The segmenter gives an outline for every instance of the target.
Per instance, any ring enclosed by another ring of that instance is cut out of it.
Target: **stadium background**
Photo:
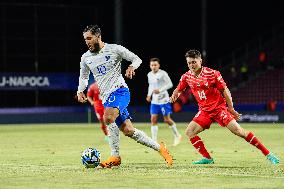
[[[87,49],[82,37],[82,31],[87,24],[99,24],[102,30],[102,41],[109,43],[120,43],[141,57],[143,63],[137,71],[137,76],[132,80],[127,80],[132,96],[130,109],[136,121],[148,119],[148,105],[145,100],[147,89],[147,79],[146,75],[149,71],[148,61],[152,57],[159,57],[161,61],[161,68],[168,72],[174,84],[177,84],[180,77],[187,69],[184,58],[185,51],[194,48],[206,53],[205,61],[207,66],[220,70],[232,92],[235,105],[237,110],[247,113],[244,121],[284,122],[283,51],[283,12],[278,1],[267,2],[227,1],[190,1],[175,3],[171,1],[121,1],[117,0],[72,2],[68,1],[15,1],[1,0],[0,56],[0,97],[1,101],[0,118],[0,123],[59,122],[84,122],[96,119],[89,105],[76,103],[73,98],[76,92],[80,57]],[[191,116],[197,111],[195,103],[189,96],[179,103],[182,107],[181,111],[175,114],[177,121],[189,121]],[[38,78],[48,78],[51,84],[46,86],[33,86],[29,83],[23,83],[24,77],[31,79]],[[16,79],[15,83],[8,82],[9,78]],[[124,62],[123,69],[130,63]]]

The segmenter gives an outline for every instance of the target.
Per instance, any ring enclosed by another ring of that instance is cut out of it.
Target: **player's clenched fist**
[[[77,94],[77,98],[78,102],[84,103],[87,102],[87,99],[84,93],[82,92],[78,92]]]
[[[170,102],[172,103],[176,101],[177,100],[181,93],[176,89],[175,89],[172,94],[170,98]]]
[[[132,78],[135,74],[135,70],[134,72],[135,68],[134,70],[133,66],[129,66],[127,70],[126,69],[126,73],[125,76],[130,79],[132,79]]]

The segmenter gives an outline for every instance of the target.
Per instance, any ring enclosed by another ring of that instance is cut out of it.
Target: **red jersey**
[[[204,67],[202,67],[201,70],[200,74],[196,77],[190,70],[184,74],[182,76],[178,85],[177,90],[182,91],[188,87],[190,87],[191,90],[194,96],[198,103],[199,109],[205,111],[211,111],[215,109],[217,109],[221,106],[225,106],[226,102],[220,91],[225,89],[226,85],[219,71],[214,70],[210,68]]]
[[[96,83],[92,83],[94,84],[91,84],[88,90],[87,95],[87,96],[92,98],[94,102],[94,107],[100,106],[104,106],[102,104],[102,100],[99,98],[100,94],[98,86]]]

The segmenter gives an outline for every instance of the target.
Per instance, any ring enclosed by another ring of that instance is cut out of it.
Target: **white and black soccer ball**
[[[93,168],[97,167],[100,163],[100,160],[101,156],[100,151],[94,148],[88,148],[86,149],[82,152],[81,158],[82,162],[82,164],[87,168]]]

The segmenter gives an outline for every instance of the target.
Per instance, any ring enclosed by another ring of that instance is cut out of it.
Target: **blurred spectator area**
[[[275,31],[271,32],[265,36],[260,37],[253,41],[248,43],[243,47],[235,51],[228,57],[226,57],[220,61],[218,65],[225,80],[232,93],[235,104],[256,104],[267,103],[274,101],[278,103],[284,103],[284,42],[283,27]]]
[[[220,70],[220,71],[226,82],[229,89],[231,90],[233,99],[235,106],[241,105],[242,110],[257,110],[262,111],[264,110],[273,111],[277,110],[277,105],[279,111],[279,105],[283,108],[284,100],[284,37],[283,32],[284,28],[281,27],[276,30],[271,31],[264,35],[253,39],[234,51],[230,54],[225,56],[217,62],[215,69]],[[174,112],[179,112],[188,109],[195,109],[196,103],[189,90],[183,93],[183,94],[173,106]]]
[[[238,87],[235,91],[232,92],[233,100],[234,98],[234,103],[239,104],[254,104],[267,103],[272,100],[277,102],[278,103],[284,103],[284,68],[278,68],[276,69],[267,70],[267,71],[248,81],[242,85]]]

